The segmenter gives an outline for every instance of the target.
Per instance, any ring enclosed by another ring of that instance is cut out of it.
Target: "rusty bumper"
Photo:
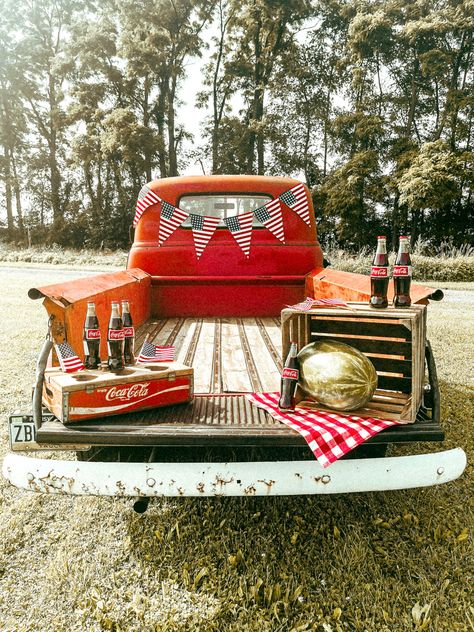
[[[33,458],[16,454],[7,455],[3,464],[3,474],[14,486],[42,493],[130,497],[227,496],[257,496],[323,494],[381,491],[430,486],[452,481],[461,475],[466,465],[466,455],[461,448],[423,455],[339,461],[324,469],[315,461],[204,463],[127,463],[70,461]]]

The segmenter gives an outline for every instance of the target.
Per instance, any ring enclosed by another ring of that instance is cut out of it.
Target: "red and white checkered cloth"
[[[384,429],[397,424],[395,421],[372,418],[363,418],[353,415],[347,415],[335,412],[311,411],[299,408],[294,411],[281,411],[278,406],[280,394],[277,392],[247,394],[247,398],[256,406],[264,409],[274,418],[300,433],[306,441],[321,466],[326,467],[368,439]]]

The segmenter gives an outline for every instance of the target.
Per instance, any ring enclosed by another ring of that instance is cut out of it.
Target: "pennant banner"
[[[254,217],[274,235],[280,242],[285,243],[282,208],[281,202],[296,213],[306,224],[310,226],[309,202],[307,193],[304,185],[299,183],[257,209],[244,214],[225,218],[223,220],[229,230],[247,258],[249,258],[252,227]],[[161,203],[160,216],[159,237],[158,242],[160,247],[186,219],[190,219],[196,254],[199,259],[222,219],[221,218],[188,213],[161,199],[148,185],[144,185],[141,189],[137,200],[133,225],[135,227],[146,209],[157,203]]]
[[[213,235],[217,227],[221,220],[220,217],[213,217],[191,214],[190,216],[196,253],[198,260],[207,245],[207,244]]]
[[[282,242],[284,243],[285,241],[283,225],[283,217],[282,215],[280,199],[277,198],[259,208],[254,213],[255,217]]]
[[[174,206],[162,200],[160,215],[159,238],[159,246],[161,246],[170,236],[189,216],[189,214]]]
[[[228,217],[223,220],[235,239],[247,258],[249,257],[254,212],[248,212],[241,215]]]
[[[309,204],[304,184],[300,183],[298,185],[280,195],[279,197],[284,203],[301,217],[306,224],[310,225]]]
[[[161,198],[157,194],[152,191],[148,185],[144,185],[140,191],[138,197],[136,205],[135,214],[133,222],[133,227],[137,227],[136,226],[144,211],[150,206],[161,201]]]

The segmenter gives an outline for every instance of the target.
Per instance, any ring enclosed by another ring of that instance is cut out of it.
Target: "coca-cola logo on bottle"
[[[109,329],[108,333],[108,337],[110,341],[121,340],[125,339],[124,338],[124,329],[118,330]]]
[[[396,276],[411,276],[411,266],[399,265],[395,265],[393,271],[393,275]]]
[[[86,339],[90,340],[99,339],[100,339],[100,329],[87,329],[86,332]]]
[[[123,332],[124,330],[124,337],[133,337],[134,335],[134,327],[132,326],[130,327],[124,327]]]
[[[123,385],[111,387],[106,393],[105,398],[108,401],[120,400],[123,401],[129,401],[132,399],[136,399],[140,397],[146,397],[148,394],[148,388],[150,383],[138,383],[125,387],[121,386]]]
[[[285,369],[284,367],[282,374],[282,378],[286,379],[298,380],[299,378],[299,371],[296,369],[294,369],[286,367]]]
[[[371,276],[374,277],[387,277],[388,275],[388,267],[386,266],[372,266],[371,271]]]

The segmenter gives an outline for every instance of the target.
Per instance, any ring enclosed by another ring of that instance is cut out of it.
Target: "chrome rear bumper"
[[[324,469],[315,461],[243,462],[215,463],[142,463],[69,461],[34,458],[12,453],[6,456],[3,463],[3,474],[8,481],[17,487],[43,493],[140,497],[259,496],[330,494],[393,490],[438,485],[454,480],[462,474],[466,465],[466,455],[461,448],[436,453],[410,456],[349,460],[341,460]]]

